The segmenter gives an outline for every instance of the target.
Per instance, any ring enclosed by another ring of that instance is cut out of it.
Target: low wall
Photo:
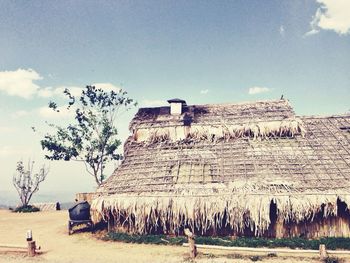
[[[40,209],[40,211],[55,211],[60,209],[57,209],[57,203],[33,203],[32,205]]]
[[[87,201],[90,205],[91,203],[91,202],[96,196],[97,198],[97,193],[93,192],[89,192],[91,193],[76,193],[76,199],[78,202]]]

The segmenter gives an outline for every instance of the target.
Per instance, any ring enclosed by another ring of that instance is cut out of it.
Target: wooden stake
[[[109,217],[107,222],[108,222],[107,228],[108,232],[112,232],[114,229],[114,219],[112,215],[110,213],[110,217]]]
[[[185,234],[188,238],[188,242],[190,250],[190,258],[195,258],[197,255],[197,248],[195,244],[195,236],[187,227],[184,231]]]
[[[319,247],[319,252],[320,258],[321,260],[327,258],[328,254],[327,256],[327,252],[325,244],[320,244]]]
[[[30,257],[34,257],[36,253],[36,245],[35,241],[28,241],[28,256]]]

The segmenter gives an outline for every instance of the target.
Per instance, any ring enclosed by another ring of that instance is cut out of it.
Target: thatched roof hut
[[[156,232],[173,233],[180,233],[186,225],[199,234],[245,235],[271,236],[275,237],[304,235],[308,237],[327,236],[350,236],[350,218],[347,206],[350,202],[350,115],[320,117],[316,116],[301,117],[296,115],[287,100],[253,102],[236,104],[200,105],[187,106],[183,100],[175,99],[169,101],[171,107],[141,108],[131,122],[130,127],[131,135],[125,144],[124,160],[114,173],[97,191],[101,195],[92,202],[93,221],[112,220],[118,226],[122,226],[131,232],[144,233]]]

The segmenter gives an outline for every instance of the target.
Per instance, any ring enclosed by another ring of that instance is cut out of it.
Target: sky
[[[79,92],[85,85],[95,85],[107,90],[122,88],[139,103],[139,107],[167,105],[166,99],[179,98],[186,100],[188,104],[230,103],[236,102],[279,99],[282,95],[290,101],[298,115],[325,115],[350,113],[350,0],[281,0],[183,1],[79,1],[20,1],[0,0],[0,127],[0,203],[11,204],[16,201],[16,193],[12,183],[17,161],[34,160],[37,168],[44,164],[50,166],[50,172],[33,201],[59,201],[64,202],[74,200],[74,193],[95,191],[94,178],[87,174],[82,164],[61,161],[51,162],[45,160],[40,145],[41,136],[47,131],[46,121],[61,124],[68,123],[71,115],[64,111],[57,117],[47,107],[49,101],[55,101],[64,106],[62,91],[66,88]],[[138,108],[135,108],[119,117],[117,125],[122,141],[128,137],[128,124]],[[112,164],[107,172],[111,174],[116,164]],[[34,126],[40,131],[35,134],[30,128]]]

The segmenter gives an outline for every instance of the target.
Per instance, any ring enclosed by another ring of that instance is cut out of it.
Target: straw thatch
[[[116,224],[125,226],[130,232],[145,233],[156,231],[177,233],[187,226],[200,233],[213,233],[220,229],[227,229],[233,233],[244,233],[248,229],[255,235],[262,235],[270,229],[274,219],[271,215],[272,203],[276,208],[276,215],[284,224],[306,222],[311,222],[322,214],[322,218],[335,217],[339,214],[337,210],[339,202],[350,203],[350,115],[321,117],[297,117],[287,100],[221,105],[185,106],[182,115],[170,115],[169,107],[147,108],[140,109],[130,124],[131,135],[125,145],[125,159],[112,176],[97,191],[101,195],[92,202],[92,215],[95,222],[112,217]]]

